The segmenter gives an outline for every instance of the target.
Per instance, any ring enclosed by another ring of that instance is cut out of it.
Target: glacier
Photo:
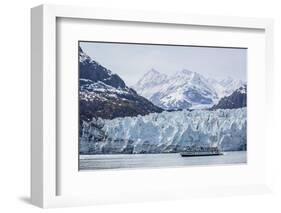
[[[80,154],[127,154],[150,153],[168,153],[179,152],[196,149],[199,147],[212,147],[217,146],[223,151],[233,151],[246,150],[247,138],[247,108],[240,108],[238,109],[197,110],[190,111],[186,110],[169,112],[165,111],[161,113],[153,113],[143,116],[115,118],[110,120],[98,118],[89,122],[83,121],[82,128],[82,133],[80,139]]]

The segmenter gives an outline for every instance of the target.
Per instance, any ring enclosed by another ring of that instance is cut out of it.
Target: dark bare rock
[[[80,124],[81,127],[82,121],[90,121],[94,118],[113,119],[113,118],[131,116],[144,115],[156,112],[160,112],[164,111],[145,98],[137,94],[136,91],[128,87],[122,79],[118,75],[113,73],[92,59],[79,48],[79,54],[80,58],[79,65],[79,89],[79,102]]]
[[[224,97],[218,102],[219,103],[215,105],[210,109],[232,109],[246,107],[247,105],[247,86],[245,85],[241,87],[233,92],[230,96]]]

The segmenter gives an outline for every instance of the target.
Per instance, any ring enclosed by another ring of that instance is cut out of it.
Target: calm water
[[[190,157],[181,157],[179,153],[165,154],[130,154],[122,155],[124,154],[104,155],[80,155],[80,170],[90,170],[109,169],[132,168],[158,167],[175,167],[182,166],[205,165],[212,165],[229,164],[246,163],[246,151],[239,151],[237,152],[224,152],[224,155],[212,156]]]

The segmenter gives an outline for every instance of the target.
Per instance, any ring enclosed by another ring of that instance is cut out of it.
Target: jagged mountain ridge
[[[232,109],[246,107],[247,105],[247,87],[248,86],[244,85],[242,86],[236,90],[230,95],[222,98],[217,104],[212,107],[212,109]]]
[[[82,79],[88,79],[93,81],[94,82],[102,81],[106,84],[116,88],[128,89],[128,88],[125,83],[117,74],[113,74],[112,72],[93,60],[86,54],[85,54],[81,48],[80,46],[79,48],[80,64],[79,69],[80,74],[79,78]]]
[[[158,106],[167,110],[190,109],[196,109],[209,108],[218,103],[221,98],[229,95],[238,88],[244,84],[242,81],[229,78],[218,81],[214,79],[210,78],[206,78],[200,74],[192,71],[187,70],[183,70],[171,76],[168,76],[157,71],[152,69],[143,76],[133,87],[139,94],[145,97]]]
[[[94,118],[113,119],[113,118],[129,116],[145,115],[154,112],[162,112],[163,110],[155,105],[145,98],[137,94],[133,89],[129,88],[121,78],[95,61],[85,53],[83,51],[80,46],[79,51],[79,73],[80,87],[79,91],[80,125],[82,124],[82,121],[90,121]]]

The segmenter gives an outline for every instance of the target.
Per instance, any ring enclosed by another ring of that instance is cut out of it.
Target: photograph
[[[79,124],[79,139],[78,143],[79,157],[79,171],[119,169],[155,168],[162,168],[243,164],[247,164],[247,48],[241,47],[223,47],[170,44],[130,43],[99,41],[78,41],[78,81],[79,87],[78,96],[79,112],[78,116]]]

